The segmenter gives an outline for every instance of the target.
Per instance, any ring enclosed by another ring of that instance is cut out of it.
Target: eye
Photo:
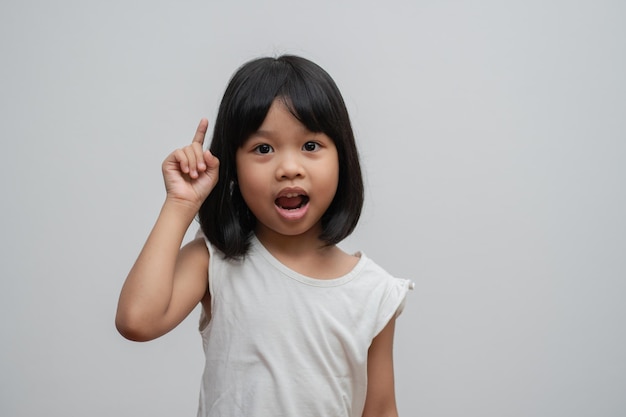
[[[302,148],[305,151],[309,152],[313,152],[319,150],[320,146],[320,144],[315,142],[309,141],[304,144]]]
[[[266,144],[261,144],[257,146],[254,149],[255,152],[261,154],[267,154],[273,151],[273,149],[270,145]]]

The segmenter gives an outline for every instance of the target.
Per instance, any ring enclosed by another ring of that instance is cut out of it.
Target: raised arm
[[[201,205],[217,182],[219,161],[207,151],[202,151],[208,125],[207,119],[202,119],[191,144],[170,154],[163,163],[162,168],[166,191],[166,198],[157,220],[140,254],[128,275],[121,291],[115,322],[118,330],[123,336],[131,340],[144,341],[156,338],[168,332],[182,321],[206,294],[208,280],[207,273],[209,258],[208,251],[201,240],[196,240],[180,249],[185,234]]]

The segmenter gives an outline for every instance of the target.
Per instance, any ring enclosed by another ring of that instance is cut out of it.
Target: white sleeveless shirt
[[[201,386],[198,417],[361,417],[367,390],[367,354],[372,340],[392,318],[402,311],[410,281],[391,276],[363,254],[351,272],[339,278],[324,280],[310,278],[293,271],[281,263],[253,236],[249,252],[242,261],[225,260],[222,254],[205,239],[210,254],[209,287],[211,298],[211,318],[202,313],[200,329],[206,360]]]

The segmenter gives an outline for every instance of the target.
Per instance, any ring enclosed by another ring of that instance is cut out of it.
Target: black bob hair
[[[328,245],[336,244],[352,233],[359,219],[364,199],[364,189],[358,154],[350,121],[344,101],[338,88],[328,73],[316,64],[299,56],[284,55],[276,58],[259,58],[246,63],[235,72],[226,89],[216,118],[210,150],[220,161],[218,182],[202,205],[198,213],[202,231],[211,243],[223,252],[227,258],[240,258],[246,254],[257,220],[247,207],[237,185],[236,152],[244,143],[262,124],[274,99],[281,99],[293,115],[310,131],[325,134],[332,139],[337,149],[339,162],[339,179],[335,197],[321,219],[322,231],[320,238]]]

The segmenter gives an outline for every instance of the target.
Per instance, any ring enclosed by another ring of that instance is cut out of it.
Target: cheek
[[[339,182],[339,169],[336,169],[333,173],[332,177],[329,181],[329,188],[332,189],[332,193],[333,199],[338,188]]]
[[[338,186],[339,180],[339,175],[340,171],[338,158],[336,155],[333,161],[330,165],[327,170],[328,174],[328,179],[329,183],[333,185],[333,187],[335,191]]]
[[[260,192],[259,188],[261,184],[259,183],[258,178],[250,174],[244,170],[238,173],[238,182],[240,191],[244,199],[249,206],[249,201],[254,201],[254,196]]]
[[[237,170],[239,190],[247,206],[251,209],[262,202],[266,201],[269,187],[269,182],[264,174],[258,170],[249,169],[251,165],[247,165],[247,170],[245,165],[240,165],[245,168]]]

